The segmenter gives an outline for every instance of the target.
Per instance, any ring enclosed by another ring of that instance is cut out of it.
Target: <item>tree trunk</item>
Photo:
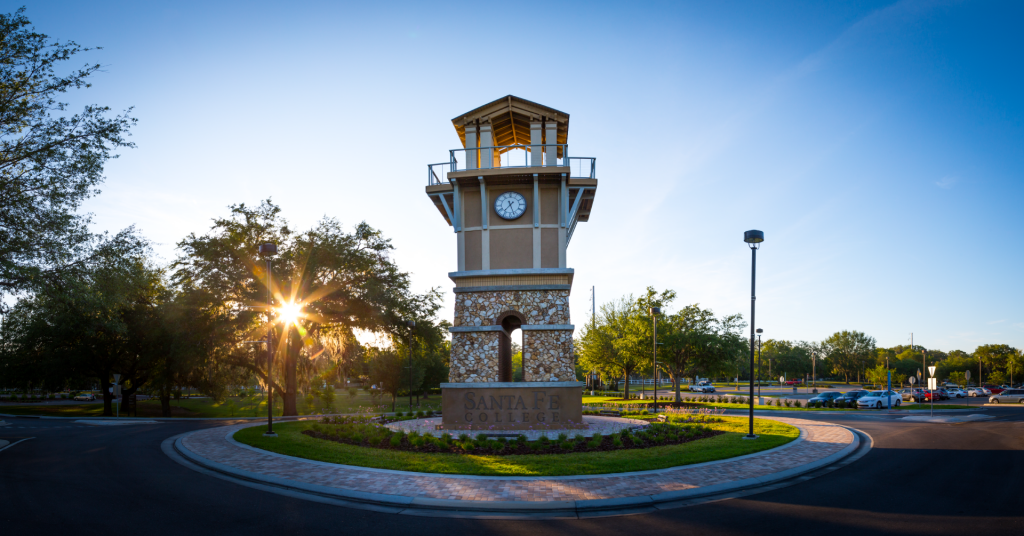
[[[130,408],[129,399],[130,395],[137,392],[137,387],[135,387],[128,389],[122,387],[121,400],[121,408],[126,411],[126,416],[130,416]]]
[[[625,400],[629,400],[629,384],[630,386],[629,377],[629,371],[626,371],[624,375],[625,376],[624,383],[624,398]]]
[[[679,376],[675,375],[673,378],[674,387],[675,395],[675,402],[680,403],[681,401],[680,385]]]
[[[113,396],[109,389],[113,386],[105,379],[100,382],[102,391],[104,407],[103,416],[114,416],[112,409],[112,404]]]
[[[169,392],[161,392],[160,400],[161,404],[161,412],[162,416],[166,418],[170,418],[171,416],[170,396]]]
[[[291,344],[291,331],[290,329],[288,334],[289,342],[287,349],[285,372],[286,379],[284,387],[285,391],[281,393],[283,402],[283,411],[282,416],[298,416],[296,399],[297,393],[297,357],[300,347],[296,344]]]

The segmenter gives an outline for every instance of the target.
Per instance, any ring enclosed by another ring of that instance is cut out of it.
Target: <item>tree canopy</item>
[[[0,293],[11,294],[30,291],[44,279],[58,277],[58,273],[73,264],[84,262],[93,239],[87,227],[88,217],[77,212],[84,200],[97,193],[105,164],[119,148],[134,147],[126,138],[136,121],[128,115],[131,109],[111,117],[109,106],[87,105],[80,113],[67,115],[67,103],[58,100],[63,93],[90,87],[89,79],[100,69],[100,64],[90,64],[63,73],[61,67],[79,54],[91,50],[71,41],[61,42],[35,30],[21,8],[13,14],[0,14],[0,208]]]

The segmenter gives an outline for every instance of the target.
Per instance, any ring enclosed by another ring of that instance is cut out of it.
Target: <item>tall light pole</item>
[[[753,381],[754,369],[754,349],[756,285],[756,253],[764,239],[764,232],[757,230],[751,230],[744,233],[744,242],[747,243],[752,252],[751,300],[751,313],[750,364],[751,379],[749,387],[749,433],[744,437],[747,439],[755,439],[758,437],[754,433],[754,385]]]
[[[413,332],[416,325],[415,320],[407,320],[406,324],[410,331],[409,336],[407,353],[409,369],[409,411],[412,412],[412,393],[413,373],[412,356],[411,349],[413,341]]]
[[[272,298],[272,256],[277,254],[277,248],[276,244],[270,243],[259,245],[259,254],[266,259],[267,283],[267,294],[268,298],[267,307],[268,321],[267,344],[267,382],[268,404],[268,429],[263,435],[269,437],[277,437],[272,428],[273,422],[273,397],[272,374],[273,364],[272,337],[273,325],[270,320],[271,316]]]
[[[657,316],[661,314],[661,310],[660,307],[651,307],[650,312],[652,319],[653,328],[652,337],[653,359],[654,369],[654,404],[653,408],[655,413],[657,412],[658,378],[657,355]]]
[[[757,383],[758,387],[757,389],[759,398],[761,397],[760,380],[761,354],[761,335],[763,332],[763,328],[756,328],[757,338],[757,357],[758,379]]]
[[[813,349],[811,352],[812,362],[812,372],[811,383],[815,385],[816,379],[816,353]],[[816,393],[816,388],[814,390]]]

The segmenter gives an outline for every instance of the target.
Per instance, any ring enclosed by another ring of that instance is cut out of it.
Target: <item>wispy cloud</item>
[[[944,189],[949,189],[953,187],[953,185],[959,180],[955,177],[947,176],[934,183],[937,187]]]
[[[989,325],[992,325],[1002,323],[1007,321],[1004,319],[1000,319],[1002,320],[997,320],[988,322]]]

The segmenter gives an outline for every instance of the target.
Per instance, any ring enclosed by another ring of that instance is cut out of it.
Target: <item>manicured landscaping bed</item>
[[[755,433],[761,437],[755,441],[741,439],[747,430],[747,422],[744,418],[722,417],[721,422],[706,424],[709,428],[720,433],[715,436],[679,444],[636,449],[568,453],[555,456],[543,454],[488,455],[392,450],[353,445],[320,439],[303,434],[317,423],[310,421],[289,422],[275,425],[278,438],[263,438],[264,425],[241,429],[233,436],[239,442],[282,454],[320,461],[375,468],[431,473],[497,476],[556,476],[613,473],[659,469],[723,459],[753,453],[779,446],[798,438],[799,430],[792,426],[772,420],[755,419]]]
[[[528,441],[526,435],[520,434],[512,438],[502,437],[490,437],[484,433],[473,435],[468,433],[454,434],[445,433],[438,437],[417,432],[406,433],[389,429],[382,422],[364,417],[346,417],[324,417],[302,433],[310,437],[346,444],[387,450],[486,455],[548,454],[563,455],[578,452],[591,452],[650,448],[684,443],[712,437],[724,433],[707,425],[722,421],[718,418],[707,416],[674,416],[664,423],[653,423],[642,430],[633,431],[626,428],[619,433],[605,436],[596,433],[590,438],[572,430],[559,434],[555,440],[543,437],[536,441]]]

